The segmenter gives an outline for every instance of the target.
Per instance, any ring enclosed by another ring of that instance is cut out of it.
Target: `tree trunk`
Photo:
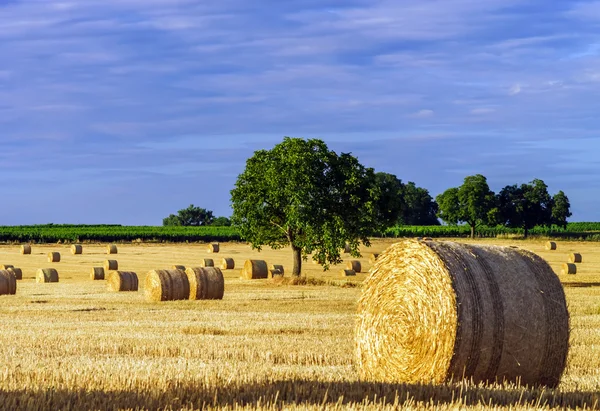
[[[524,227],[524,238],[526,239],[528,236],[528,228],[526,227]]]
[[[302,259],[301,248],[292,245],[293,254],[294,266],[293,264],[292,276],[300,276],[301,272],[302,263]]]
[[[470,238],[473,239],[474,239],[474,235],[475,225],[470,225]]]

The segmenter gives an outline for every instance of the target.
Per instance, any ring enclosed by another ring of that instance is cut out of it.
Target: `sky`
[[[49,223],[159,225],[164,217],[191,204],[212,210],[215,215],[231,216],[230,191],[253,151],[271,148],[286,136],[323,139],[335,152],[351,152],[364,165],[427,188],[433,197],[450,187],[459,186],[467,175],[484,174],[493,190],[539,178],[545,181],[551,194],[563,189],[571,201],[572,221],[600,221],[600,115],[600,1],[496,0],[201,0],[0,0],[0,192],[4,193],[0,225]]]

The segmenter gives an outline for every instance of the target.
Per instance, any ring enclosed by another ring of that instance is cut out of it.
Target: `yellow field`
[[[32,255],[20,255],[18,246],[0,246],[0,264],[12,264],[23,269],[23,280],[18,282],[17,296],[0,296],[2,364],[0,368],[0,409],[198,409],[202,408],[329,409],[433,408],[438,409],[479,408],[534,409],[556,407],[600,408],[600,286],[588,286],[600,283],[600,244],[579,242],[559,242],[557,251],[545,251],[543,241],[482,240],[486,243],[513,245],[536,252],[549,261],[556,273],[573,250],[584,255],[578,274],[564,277],[571,316],[572,338],[567,372],[558,390],[553,391],[504,386],[478,387],[466,383],[437,386],[397,385],[359,381],[354,364],[354,315],[360,288],[343,286],[346,281],[340,277],[341,265],[326,273],[310,261],[304,264],[304,275],[329,280],[330,286],[279,285],[267,280],[239,280],[239,269],[246,258],[262,258],[270,264],[283,264],[289,277],[292,258],[291,250],[254,252],[247,244],[223,243],[219,254],[208,254],[205,244],[119,244],[119,254],[107,256],[104,245],[83,245],[83,255],[71,255],[68,245],[33,246]],[[234,257],[237,269],[225,271],[225,298],[221,301],[190,301],[147,303],[142,295],[145,272],[178,264],[195,267],[201,258],[212,258],[218,263],[222,257]],[[104,281],[89,280],[90,267],[101,266],[106,258],[119,260],[119,270],[138,272],[141,292],[115,293],[107,291]],[[60,272],[59,284],[35,284],[35,270],[52,266]],[[370,266],[367,253],[382,251],[392,240],[377,240],[360,261],[366,271]],[[61,251],[61,263],[48,263],[46,256],[49,251]],[[367,274],[358,274],[351,282],[360,282]]]

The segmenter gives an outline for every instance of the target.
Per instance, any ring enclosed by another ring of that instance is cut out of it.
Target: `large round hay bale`
[[[572,263],[581,263],[582,261],[582,255],[579,253],[571,253],[569,257],[569,262]]]
[[[174,265],[170,268],[177,270],[180,270],[185,271],[186,269],[187,268],[183,265]]]
[[[369,260],[371,264],[374,264],[377,259],[379,255],[379,253],[371,253],[369,257]]]
[[[264,260],[246,260],[243,267],[241,271],[241,277],[244,279],[264,279],[268,278],[269,272],[267,264]]]
[[[31,254],[32,250],[31,245],[29,244],[23,244],[25,245],[21,245],[20,251],[22,255],[27,255]]]
[[[364,283],[358,306],[358,320],[356,330],[357,360],[362,379],[408,383],[438,383],[459,378],[471,379],[475,382],[518,381],[525,385],[541,385],[556,387],[565,368],[569,342],[569,319],[564,292],[559,280],[547,263],[535,254],[523,250],[506,247],[458,244],[450,242],[423,242],[408,240],[393,245],[382,253]]]
[[[0,295],[12,295],[16,294],[17,283],[16,280],[15,275],[11,272],[7,270],[0,270]]]
[[[283,276],[285,272],[284,267],[285,266],[278,264],[274,264],[270,265],[269,269],[273,271],[279,271]]]
[[[118,261],[116,260],[105,260],[104,264],[104,268],[106,271],[117,270],[118,270]]]
[[[216,267],[197,267],[195,268],[188,268],[185,272],[189,282],[189,300],[222,299],[224,294],[224,278],[221,270]]]
[[[209,258],[205,258],[200,261],[200,267],[214,267],[214,260]]]
[[[356,260],[351,260],[350,262],[349,260],[346,266],[346,269],[355,271],[356,273],[360,273],[361,271],[361,265],[360,261]]]
[[[21,268],[11,267],[10,267],[6,270],[14,274],[16,280],[22,280],[22,276],[23,276]]]
[[[59,252],[49,252],[48,255],[48,262],[60,262],[61,257]]]
[[[227,270],[234,269],[235,267],[235,262],[233,258],[223,258],[221,264],[220,268],[223,270]]]
[[[564,263],[562,266],[561,273],[562,275],[571,274],[576,274],[577,272],[577,265],[573,263]]]
[[[354,270],[348,269],[344,269],[342,270],[341,271],[341,276],[344,277],[352,276],[356,276],[356,272]]]
[[[48,283],[59,282],[59,276],[57,270],[53,268],[41,268],[36,271],[36,282],[39,283]]]
[[[190,294],[190,284],[186,272],[179,270],[152,270],[147,273],[144,284],[144,292],[147,300],[156,302],[161,301],[184,300],[189,298]]]
[[[211,253],[218,253],[220,248],[218,243],[212,243],[208,245],[208,252]]]
[[[92,267],[90,273],[90,279],[93,280],[104,280],[105,278],[105,271],[103,267]]]
[[[545,243],[545,249],[548,250],[555,250],[557,249],[557,245],[556,242],[550,241],[549,241]]]
[[[114,244],[110,244],[108,245],[107,246],[107,254],[117,254],[118,252],[117,246]]]
[[[10,268],[14,268],[14,265],[8,264],[2,264],[4,265],[0,265],[0,270],[8,270]]]
[[[78,254],[82,254],[82,249],[83,251],[82,245],[78,244],[73,244],[71,247],[71,254],[75,255]]]
[[[138,291],[139,282],[137,274],[135,272],[115,271],[111,271],[107,278],[107,285],[109,290],[117,292],[122,291]]]

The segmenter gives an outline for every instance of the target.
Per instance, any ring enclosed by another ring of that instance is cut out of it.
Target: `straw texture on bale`
[[[135,272],[115,271],[111,271],[107,278],[107,285],[109,290],[117,292],[124,291],[138,291],[139,280],[137,275]]]
[[[185,271],[186,269],[187,268],[183,265],[173,265],[171,268],[173,269]]]
[[[78,254],[82,254],[83,249],[81,244],[73,244],[71,247],[71,253],[74,255]]]
[[[578,253],[571,253],[569,257],[569,262],[572,263],[581,263],[582,261],[582,255]]]
[[[31,250],[31,245],[27,244],[23,245],[21,245],[21,249],[20,250],[21,254],[26,255],[27,255],[31,254],[32,248]]]
[[[285,273],[284,266],[279,264],[273,264],[270,266],[270,270],[273,270],[278,271],[283,275]]]
[[[23,276],[21,268],[9,267],[11,268],[7,268],[7,271],[13,273],[17,281],[18,280],[22,280],[22,276]]]
[[[214,267],[214,260],[209,258],[206,258],[201,260],[200,265],[202,267]]]
[[[555,250],[557,249],[557,245],[556,242],[551,241],[547,241],[545,245],[546,250]]]
[[[571,274],[576,274],[577,272],[577,265],[573,263],[564,263],[562,266],[561,273],[562,275]]]
[[[223,258],[221,264],[220,268],[223,270],[235,269],[235,262],[233,258]]]
[[[48,255],[48,262],[60,262],[61,257],[59,252],[49,252]]]
[[[189,298],[190,294],[190,284],[186,272],[181,270],[152,270],[147,273],[144,284],[144,291],[147,301],[163,301],[184,300]]]
[[[103,267],[92,267],[91,269],[90,276],[91,280],[104,280],[105,278],[105,271]]]
[[[348,269],[344,269],[342,270],[341,271],[341,276],[343,277],[352,276],[356,276],[356,272],[354,270]]]
[[[360,273],[361,271],[361,265],[360,261],[356,260],[351,260],[353,261],[348,261],[347,266],[346,264],[346,269],[355,271],[356,273]]]
[[[268,278],[269,272],[267,264],[264,260],[246,260],[243,268],[241,271],[241,277],[244,279],[264,279]]]
[[[224,291],[224,278],[221,270],[216,267],[197,267],[195,268],[188,268],[185,272],[189,282],[189,300],[223,299]]]
[[[569,342],[569,317],[562,285],[548,264],[534,253],[507,247],[466,245],[449,242],[423,242],[407,240],[393,245],[381,254],[363,285],[363,291],[359,300],[356,333],[357,366],[362,378],[369,380],[409,383],[437,383],[464,378],[479,382],[520,382],[524,385],[556,387],[565,368]]]
[[[118,252],[117,246],[114,244],[110,244],[108,245],[107,246],[107,254],[117,254]]]
[[[59,282],[59,276],[57,270],[53,268],[41,268],[37,270],[36,275],[36,282],[39,283],[46,283]]]
[[[10,268],[14,268],[14,265],[8,264],[3,264],[5,265],[0,265],[0,270],[8,270]]]
[[[7,270],[0,270],[0,295],[12,295],[16,294],[17,283],[15,277],[13,273]]]
[[[369,259],[370,263],[374,264],[377,259],[379,255],[379,253],[371,253]]]
[[[208,247],[208,252],[211,253],[218,253],[220,248],[218,243],[210,243]]]
[[[107,271],[114,270],[118,270],[118,261],[116,260],[105,260],[104,265],[104,269]]]

